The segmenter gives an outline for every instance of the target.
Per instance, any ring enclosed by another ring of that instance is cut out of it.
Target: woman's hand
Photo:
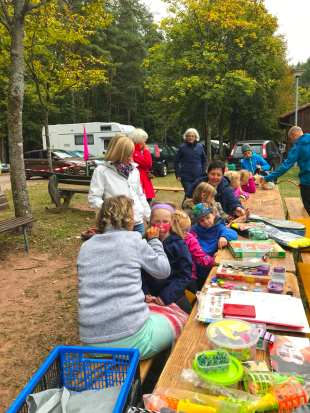
[[[150,303],[154,300],[152,300],[152,296],[150,294],[146,294],[148,295],[145,295],[145,299],[146,303]]]
[[[152,239],[153,238],[159,238],[159,228],[157,227],[153,227],[153,226],[149,228],[146,232],[146,236],[148,240]]]
[[[145,144],[144,148],[142,149],[144,150],[148,150],[149,151],[150,150],[149,146]]]
[[[181,177],[179,177],[175,178],[179,181],[181,181]]]
[[[227,239],[224,237],[220,237],[219,241],[218,242],[218,248],[221,249],[227,245]]]
[[[245,212],[243,208],[239,207],[237,207],[234,212],[235,215],[239,217],[245,214]]]
[[[161,306],[165,306],[165,305],[162,300],[161,300],[159,296],[156,298],[156,302],[155,300],[156,304],[157,304]]]

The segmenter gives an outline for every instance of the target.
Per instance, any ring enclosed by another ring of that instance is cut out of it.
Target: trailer
[[[117,123],[92,122],[89,123],[49,125],[49,132],[51,149],[62,149],[70,151],[73,150],[83,150],[84,146],[84,131],[83,127],[85,124],[85,127],[87,138],[88,149],[90,153],[99,156],[106,153],[107,148],[111,138],[117,134],[122,133],[127,135],[136,128],[131,125],[125,125]],[[46,149],[45,127],[43,127],[42,134],[43,144],[43,148]]]

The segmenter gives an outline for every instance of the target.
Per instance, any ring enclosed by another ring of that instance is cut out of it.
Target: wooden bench
[[[290,198],[285,198],[284,200],[287,208],[286,219],[291,219],[291,220],[295,219],[299,219],[310,218],[302,202],[301,198],[297,197],[292,197]]]
[[[141,383],[143,383],[153,363],[154,359],[155,358],[151,358],[149,359],[140,361],[139,363],[140,367],[140,371]]]
[[[59,188],[59,184],[63,184],[71,186],[85,186],[89,187],[91,180],[91,176],[83,176],[75,175],[59,174],[51,173],[49,179],[48,190],[51,197],[51,201],[56,205],[57,212],[60,212],[60,208],[67,208],[69,205],[71,200],[75,193],[88,194],[89,190],[87,189],[68,188],[68,187],[63,188]],[[61,199],[63,199],[63,203],[61,203]]]
[[[32,217],[24,217],[20,218],[13,217],[3,220],[0,221],[0,233],[12,230],[17,228],[22,227],[24,238],[25,243],[26,251],[29,252],[29,247],[26,230],[26,225],[35,221],[36,221],[36,219]],[[6,197],[4,192],[0,190],[0,211],[6,210],[10,208]]]
[[[166,191],[174,192],[178,192],[180,191],[184,192],[184,188],[182,187],[167,187],[157,186],[153,186],[153,188],[155,192],[156,193],[161,190]]]

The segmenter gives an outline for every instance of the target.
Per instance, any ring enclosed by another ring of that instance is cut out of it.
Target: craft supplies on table
[[[277,295],[266,293],[261,293],[259,294],[251,292],[235,291],[231,291],[231,295],[229,300],[227,300],[228,303],[250,305],[255,305],[256,315],[255,319],[252,318],[242,317],[243,320],[259,322],[278,325],[282,327],[281,329],[286,330],[285,326],[300,328],[306,326],[305,321],[305,312],[302,304],[301,299],[292,297],[287,295]]]
[[[228,241],[228,248],[233,256],[233,257],[238,258],[243,258],[243,250],[242,248],[246,247],[248,251],[246,252],[247,256],[258,257],[262,256],[261,251],[264,250],[267,245],[270,249],[270,258],[281,258],[285,257],[285,251],[278,245],[276,241],[270,239],[263,241],[239,241],[241,240],[233,241]]]
[[[197,292],[198,306],[198,310],[196,318],[200,321],[205,322],[211,322],[215,320],[221,319],[223,316],[223,305],[225,301],[229,299],[231,291],[215,289],[210,289],[206,292]]]
[[[255,264],[245,262],[230,260],[222,260],[219,266],[216,271],[216,276],[219,278],[228,280],[241,281],[252,282],[266,284],[271,280],[270,273],[271,275],[271,268],[270,264],[266,264],[262,265],[261,263]]]
[[[256,351],[256,345],[259,339],[259,333],[255,326],[245,321],[225,318],[221,320],[215,321],[208,326],[206,333],[207,336],[211,342],[211,346],[220,349],[226,349],[230,355],[234,357],[239,361],[245,361],[254,360]]]

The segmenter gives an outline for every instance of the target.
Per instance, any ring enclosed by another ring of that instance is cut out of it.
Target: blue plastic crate
[[[122,384],[122,389],[120,393],[115,407],[112,413],[122,413],[129,403],[129,397],[131,404],[133,399],[132,393],[141,391],[139,364],[139,350],[135,349],[120,349],[85,347],[57,346],[51,353],[8,410],[7,413],[28,413],[28,407],[26,403],[26,399],[29,394],[35,393],[52,388],[60,388],[64,386],[69,390],[81,392],[85,390],[100,389]]]

